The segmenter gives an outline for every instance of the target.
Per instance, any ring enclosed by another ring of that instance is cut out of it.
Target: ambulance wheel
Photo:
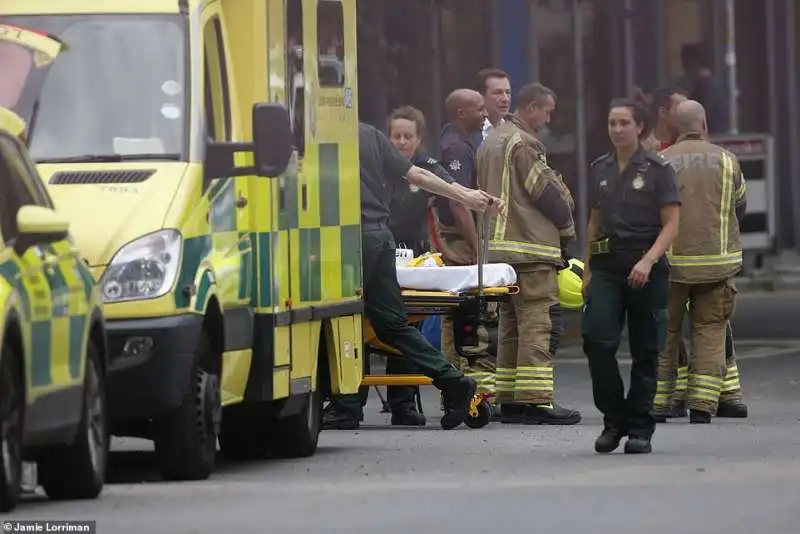
[[[25,399],[19,368],[19,355],[14,352],[9,345],[4,343],[0,357],[0,437],[2,444],[0,455],[0,512],[10,512],[15,508],[18,501],[21,489],[22,473],[22,445]]]
[[[109,431],[105,384],[98,349],[91,340],[87,346],[81,419],[73,444],[55,447],[46,451],[38,462],[39,481],[48,497],[53,500],[74,499],[91,499],[99,497],[105,483],[110,436]]]
[[[270,443],[270,450],[275,458],[300,458],[313,456],[316,452],[321,425],[322,412],[321,407],[322,403],[319,391],[314,391],[305,395],[303,406],[299,413],[291,416],[272,420],[269,431]]]
[[[470,428],[477,429],[482,428],[490,422],[493,410],[491,405],[488,401],[484,400],[478,404],[477,409],[478,413],[476,417],[467,416],[464,423]]]
[[[219,437],[220,449],[227,458],[234,461],[244,461],[262,459],[269,455],[269,444],[265,430],[264,419],[261,406],[256,404],[238,404],[223,409],[223,413]]]
[[[167,415],[156,420],[155,447],[163,477],[167,480],[204,480],[209,478],[215,467],[217,439],[220,429],[222,411],[220,387],[220,379],[216,370],[204,369],[200,362],[215,362],[219,360],[207,334],[203,332],[200,337],[196,362],[193,369],[190,385],[185,393],[181,406]]]

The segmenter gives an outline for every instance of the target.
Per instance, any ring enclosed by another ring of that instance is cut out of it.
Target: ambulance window
[[[344,87],[345,71],[343,7],[340,0],[320,0],[317,9],[317,24],[318,32],[317,36],[318,54],[318,74],[320,86],[325,87]]]
[[[213,139],[219,141],[230,141],[232,137],[231,110],[226,57],[221,25],[218,17],[214,17],[207,25],[204,32],[205,44],[205,77],[204,81],[206,106],[207,134]]]
[[[286,33],[287,38],[286,83],[287,107],[289,111],[293,132],[293,144],[300,157],[304,156],[305,136],[305,85],[303,43],[303,21],[302,0],[288,0],[286,7],[287,11],[286,20],[287,24]]]
[[[37,201],[22,175],[23,169],[18,158],[19,156],[13,140],[5,134],[0,134],[0,228],[6,243],[17,237],[18,233],[16,218],[18,210],[25,205],[48,205]]]

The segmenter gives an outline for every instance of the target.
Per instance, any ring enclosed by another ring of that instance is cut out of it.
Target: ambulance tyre
[[[274,419],[270,426],[270,449],[273,456],[277,458],[301,458],[313,456],[317,449],[319,435],[321,428],[321,413],[322,401],[319,391],[313,391],[305,395],[303,406],[299,413],[285,418]]]
[[[221,402],[219,368],[220,356],[214,348],[207,333],[203,331],[199,337],[198,352],[192,372],[192,379],[180,407],[156,421],[155,448],[162,475],[166,480],[204,480],[209,478],[215,467],[217,440],[220,430],[222,409]]]
[[[76,499],[94,499],[100,495],[105,482],[110,439],[105,384],[99,352],[94,342],[90,340],[87,347],[81,419],[73,443],[69,445],[55,447],[44,452],[38,463],[38,478],[47,496],[53,500]]]
[[[267,457],[269,453],[269,443],[265,432],[264,417],[262,417],[262,407],[257,404],[243,403],[224,408],[219,439],[221,452],[230,460],[239,461],[259,460]]]
[[[5,341],[0,358],[0,437],[2,444],[0,455],[0,512],[10,512],[16,507],[21,490],[22,472],[22,445],[25,399],[24,391],[21,386],[23,382],[19,369],[20,355],[13,350],[9,343]]]

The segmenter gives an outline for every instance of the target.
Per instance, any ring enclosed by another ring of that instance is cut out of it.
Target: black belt
[[[362,232],[380,231],[389,230],[388,225],[384,223],[362,222],[361,224]]]
[[[603,238],[590,243],[590,255],[606,254],[611,253],[643,253],[650,249],[654,241],[648,241],[630,240],[614,238]]]

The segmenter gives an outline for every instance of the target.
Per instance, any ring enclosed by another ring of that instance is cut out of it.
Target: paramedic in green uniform
[[[584,273],[585,304],[583,318],[584,351],[589,362],[595,404],[604,417],[604,430],[595,443],[596,452],[609,453],[616,449],[626,435],[625,453],[649,453],[655,426],[652,410],[656,387],[657,360],[666,340],[669,267],[665,253],[677,235],[680,204],[674,170],[660,154],[645,149],[639,142],[647,136],[648,112],[639,104],[627,98],[611,102],[608,115],[608,131],[615,150],[592,162],[589,181],[591,209],[587,233],[586,267]],[[626,398],[616,356],[626,319],[632,360],[630,387]]]
[[[373,126],[359,123],[359,155],[361,186],[362,263],[365,314],[380,341],[398,350],[424,374],[433,380],[433,385],[442,391],[444,410],[440,423],[443,429],[452,429],[463,423],[477,386],[474,380],[464,375],[443,357],[441,352],[432,346],[418,329],[409,324],[407,310],[402,300],[396,272],[395,257],[396,244],[389,226],[391,200],[394,188],[411,184],[437,195],[459,201],[474,211],[503,210],[504,206],[500,200],[478,190],[468,189],[452,181],[448,182],[417,166],[393,147],[385,135]],[[361,400],[348,396],[348,402],[342,403],[333,400],[329,409],[337,412],[350,411],[350,421],[358,422]]]

